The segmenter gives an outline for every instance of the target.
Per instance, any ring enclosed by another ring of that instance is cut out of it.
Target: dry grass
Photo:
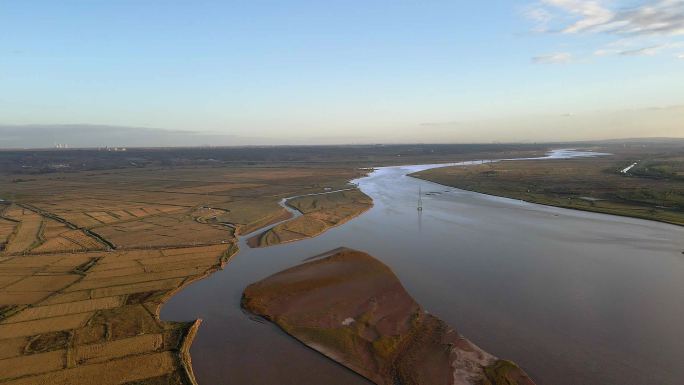
[[[20,278],[3,286],[1,294],[18,294],[13,304],[0,302],[7,310],[9,305],[14,305],[14,311],[5,312],[0,324],[0,382],[12,384],[34,383],[67,384],[120,383],[130,380],[144,380],[164,376],[174,383],[189,383],[190,379],[180,363],[183,341],[192,324],[162,322],[157,318],[158,308],[173,291],[219,267],[235,249],[225,244],[206,247],[147,250],[12,256],[0,263],[3,272]],[[131,263],[142,269],[122,275],[114,273]],[[95,261],[84,270],[83,260]]]
[[[493,195],[515,198],[531,202],[561,207],[648,219],[670,223],[684,225],[684,180],[676,177],[652,177],[641,174],[623,174],[618,171],[631,163],[632,159],[620,157],[607,157],[594,159],[527,161],[512,161],[464,167],[452,167],[433,169],[413,174],[413,176],[446,185]],[[676,158],[668,158],[668,163],[679,164]],[[639,155],[643,157],[648,157],[647,153]]]
[[[248,244],[255,247],[265,247],[294,241],[319,235],[328,229],[342,224],[365,212],[372,207],[372,199],[358,190],[354,189],[326,194],[305,196],[291,199],[287,203],[304,214],[293,220],[282,223],[250,239]]]
[[[38,214],[34,212],[17,206],[13,206],[5,212],[5,216],[18,222],[14,232],[9,238],[4,252],[11,253],[16,253],[28,251],[39,242],[39,235],[43,222],[43,218]]]
[[[161,322],[158,317],[159,306],[179,288],[214,271],[235,251],[235,231],[251,231],[281,218],[288,212],[277,204],[283,196],[322,191],[324,186],[342,187],[359,173],[351,168],[231,168],[135,169],[40,175],[17,184],[0,176],[0,197],[11,197],[14,203],[0,206],[0,244],[6,244],[5,250],[0,250],[0,384],[190,384],[193,380],[189,370],[188,346],[196,327],[193,323]]]
[[[102,236],[118,247],[123,248],[152,247],[207,244],[228,242],[233,238],[231,229],[221,225],[201,224],[189,215],[170,215],[166,216],[156,216],[134,221],[124,222],[112,225],[93,227],[93,231]]]
[[[4,249],[9,238],[14,233],[17,222],[5,219],[0,218],[0,250]]]
[[[19,232],[6,223],[0,225],[0,238],[9,231],[17,232],[15,240],[7,245],[8,253],[33,252],[85,251],[108,247],[86,230],[111,242],[115,247],[126,248],[183,246],[202,244],[219,244],[233,238],[235,231],[244,234],[283,219],[288,213],[277,204],[282,197],[305,193],[323,191],[323,187],[343,188],[348,180],[359,176],[359,171],[348,167],[223,167],[159,169],[155,168],[113,170],[109,171],[38,175],[31,179],[16,183],[9,177],[0,176],[0,197],[15,197],[15,201],[27,204],[34,208],[26,213],[18,213],[16,204],[5,210],[5,217],[29,215]]]

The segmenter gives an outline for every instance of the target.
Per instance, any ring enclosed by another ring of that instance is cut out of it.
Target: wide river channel
[[[372,210],[315,238],[268,248],[250,249],[241,238],[240,250],[224,269],[181,290],[162,309],[163,320],[203,320],[191,349],[194,371],[200,385],[355,385],[369,382],[297,342],[271,324],[257,321],[240,310],[241,293],[247,285],[316,255],[343,246],[368,252],[392,268],[408,291],[419,303],[490,353],[519,363],[539,385],[682,385],[684,371],[684,228],[650,221],[556,208],[464,191],[408,177],[409,173],[445,165],[419,165],[381,168],[354,182],[375,201]],[[553,151],[551,158],[588,155],[569,151]],[[423,212],[416,210],[419,186],[423,193]]]

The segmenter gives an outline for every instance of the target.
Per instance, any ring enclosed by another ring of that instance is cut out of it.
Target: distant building
[[[97,149],[101,151],[116,152],[123,152],[127,151],[127,148],[125,147],[107,147],[109,146],[103,148],[99,148]]]

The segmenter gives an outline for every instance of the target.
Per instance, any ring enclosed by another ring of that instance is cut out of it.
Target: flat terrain
[[[358,168],[396,164],[426,163],[541,155],[547,147],[534,145],[424,145],[416,146],[381,146],[223,149],[143,149],[114,153],[91,150],[37,151],[0,151],[0,356],[0,384],[134,384],[185,384],[194,381],[187,352],[198,322],[161,322],[157,316],[161,304],[184,286],[220,268],[237,251],[235,235],[246,234],[291,217],[278,203],[285,197],[349,188],[349,181],[368,172]],[[367,210],[372,202],[358,190],[299,198],[288,202],[305,215],[277,227],[258,241],[270,244],[316,235]],[[624,155],[614,166],[612,177],[635,181],[643,179],[655,183],[679,183],[679,168],[672,158],[653,158],[650,168],[635,166],[630,175],[618,175],[615,170],[645,158],[636,150],[634,156]]]
[[[134,149],[124,152],[89,150],[56,150],[0,151],[0,384],[185,384],[194,381],[187,351],[198,322],[161,322],[157,314],[162,303],[179,289],[221,267],[237,251],[236,237],[290,217],[290,213],[277,203],[285,197],[349,188],[348,181],[368,172],[357,169],[374,165],[462,159],[470,156],[534,154],[544,150],[543,146],[440,145],[434,146],[283,147],[203,149]],[[314,221],[322,226],[312,233],[308,228],[295,238],[316,235],[330,226],[340,224],[370,207],[370,200],[357,190],[324,197],[295,199],[290,203],[306,214],[299,221],[281,228],[292,230],[304,221]]]
[[[492,156],[503,157],[526,156],[542,153],[555,145],[519,144],[419,144],[412,145],[311,146],[217,147],[193,148],[132,148],[124,152],[115,152],[93,149],[76,149],[70,150],[48,149],[26,150],[0,150],[0,170],[15,175],[14,180],[31,180],[33,175],[81,171],[103,171],[117,169],[166,168],[199,167],[205,168],[218,167],[237,167],[256,166],[279,167],[296,165],[338,167],[342,164],[355,167],[445,162],[459,160],[488,158]]]
[[[294,198],[287,201],[288,205],[298,210],[303,215],[295,219],[280,224],[260,234],[253,237],[248,241],[251,247],[265,247],[300,240],[318,235],[333,227],[343,224],[366,211],[372,207],[372,199],[357,189],[348,190],[317,195],[312,195]]]
[[[154,167],[36,174],[29,180],[18,179],[12,174],[1,175],[0,196],[6,199],[0,205],[0,384],[189,384],[193,381],[188,348],[199,322],[161,322],[158,316],[160,305],[182,287],[220,268],[237,251],[235,234],[249,231],[288,217],[289,213],[277,204],[282,197],[348,187],[346,182],[361,175],[354,167],[211,167],[196,166],[167,168]]]
[[[461,167],[450,167],[434,169],[411,174],[415,177],[458,188],[554,206],[640,218],[684,225],[684,152],[681,148],[661,148],[639,147],[635,148],[607,148],[616,155],[597,158],[564,160],[522,161],[509,161]],[[623,171],[635,163],[634,167]]]
[[[158,317],[159,306],[177,289],[220,267],[234,251],[230,246],[216,245],[201,247],[99,252],[33,254],[4,257],[0,262],[0,349],[0,384],[113,384],[141,381],[137,383],[189,384],[192,379],[187,351],[198,322],[161,322]]]

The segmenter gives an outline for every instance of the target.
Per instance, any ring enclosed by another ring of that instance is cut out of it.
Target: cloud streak
[[[660,35],[673,36],[684,35],[684,0],[666,0],[650,1],[628,8],[615,9],[608,6],[606,1],[594,0],[542,0],[536,13],[541,14],[546,13],[551,14],[553,9],[565,12],[565,21],[569,17],[575,20],[566,25],[562,26],[560,31],[567,34],[582,33],[594,33],[601,32],[625,35]]]
[[[560,53],[555,53],[537,56],[532,58],[533,63],[540,64],[563,64],[571,62],[572,58],[572,54],[565,52],[558,52]]]
[[[627,40],[625,41],[619,41],[600,49],[596,50],[594,53],[595,56],[606,56],[610,55],[629,56],[655,56],[665,51],[669,51],[683,47],[684,47],[684,43],[679,42],[662,44],[650,44],[649,46],[647,41],[637,41]]]
[[[615,16],[613,12],[603,6],[601,1],[570,0],[543,0],[542,3],[549,6],[557,8],[573,16],[578,18],[578,20],[562,29],[562,33],[577,33],[597,28],[610,22]]]
[[[595,50],[594,55],[599,56],[615,55],[624,56],[653,56],[682,45],[678,40],[684,35],[684,0],[647,0],[628,7],[619,5],[617,1],[597,0],[540,0],[524,14],[536,24],[535,31],[540,32],[579,36],[583,35],[600,34],[616,37],[617,41]],[[616,48],[614,43],[624,45],[622,49]]]

